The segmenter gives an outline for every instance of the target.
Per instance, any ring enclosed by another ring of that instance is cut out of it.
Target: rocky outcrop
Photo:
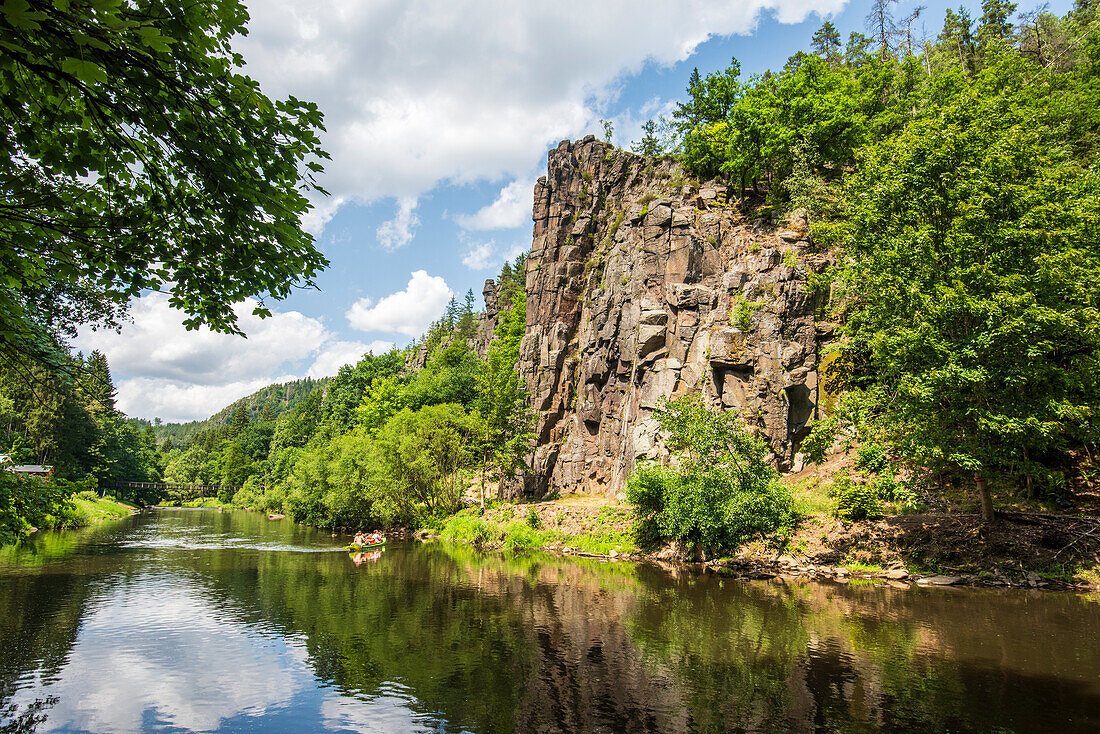
[[[590,136],[575,143],[563,142],[549,154],[547,174],[534,187],[534,240],[526,265],[527,323],[518,365],[538,416],[537,445],[527,492],[538,496],[552,490],[611,494],[620,490],[637,460],[667,456],[652,415],[661,398],[700,393],[709,405],[738,411],[744,421],[768,441],[780,470],[799,468],[798,446],[819,406],[818,335],[815,325],[815,299],[807,287],[807,273],[825,268],[826,259],[811,252],[806,219],[796,215],[781,228],[763,220],[749,221],[726,203],[724,187],[689,181],[674,161],[639,157],[610,147]]]
[[[500,301],[498,294],[499,286],[493,279],[487,279],[484,284],[483,295],[485,309],[479,316],[476,334],[474,338],[473,348],[480,357],[486,358],[493,335],[499,323]]]

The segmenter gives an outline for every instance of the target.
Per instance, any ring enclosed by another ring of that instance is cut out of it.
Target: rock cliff
[[[735,410],[768,441],[781,471],[800,467],[798,448],[819,405],[818,353],[821,337],[815,324],[815,298],[807,286],[807,272],[823,270],[827,262],[810,248],[807,221],[797,215],[782,228],[763,220],[748,221],[726,201],[724,187],[688,181],[675,161],[640,157],[611,147],[590,136],[574,143],[564,142],[549,153],[547,174],[535,185],[533,245],[526,263],[527,323],[518,365],[538,416],[538,445],[527,492],[536,495],[552,492],[618,493],[638,459],[666,457],[652,413],[661,397],[700,393],[709,405]]]

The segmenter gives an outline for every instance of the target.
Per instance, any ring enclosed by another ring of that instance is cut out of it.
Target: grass
[[[108,498],[100,498],[92,500],[81,497],[74,497],[73,501],[77,508],[78,513],[88,522],[101,519],[115,519],[129,516],[136,507]]]
[[[464,510],[448,519],[442,526],[439,532],[440,539],[447,542],[469,544],[480,547],[502,547],[511,551],[532,550],[554,546],[569,547],[581,552],[608,556],[612,550],[620,554],[636,552],[637,547],[631,532],[611,529],[617,514],[624,511],[606,506],[599,512],[585,531],[580,533],[567,533],[559,528],[543,529],[535,528],[527,518],[496,522],[478,516],[476,510]]]
[[[841,564],[841,567],[853,572],[860,573],[881,573],[883,569],[882,565],[861,562],[852,560]]]
[[[827,489],[817,477],[811,477],[791,484],[790,488],[795,500],[796,510],[799,515],[805,517],[819,515],[831,516],[836,510],[836,502],[834,498],[829,496]]]

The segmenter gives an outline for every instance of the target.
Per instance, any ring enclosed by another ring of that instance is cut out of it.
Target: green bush
[[[99,494],[93,490],[81,490],[72,495],[73,499],[78,499],[91,502],[97,502],[100,498]]]
[[[531,528],[537,530],[541,528],[542,524],[541,518],[536,509],[533,507],[529,509],[526,519],[527,525]]]
[[[53,528],[68,527],[80,524],[83,519],[71,498],[74,492],[88,491],[88,481],[72,482],[21,476],[5,471],[0,471],[0,544],[14,542],[32,528]],[[91,477],[91,486],[96,481]]]
[[[856,459],[856,466],[862,471],[866,473],[880,473],[886,471],[889,467],[890,462],[887,450],[883,445],[875,442],[870,442],[863,445],[858,449]]]
[[[539,533],[527,524],[518,522],[510,524],[506,528],[506,535],[504,543],[505,547],[509,550],[526,550],[536,548],[541,545],[541,539]]]
[[[837,417],[831,415],[828,419],[812,422],[810,432],[802,441],[799,448],[809,462],[816,464],[824,463],[829,450],[836,441],[839,430],[839,423]]]
[[[695,400],[683,398],[662,405],[656,413],[657,420],[669,436],[669,448],[682,454],[679,470],[645,463],[636,468],[627,485],[627,497],[635,506],[635,535],[642,548],[666,539],[697,543],[709,548],[732,548],[754,536],[764,536],[790,527],[795,521],[793,498],[788,488],[780,482],[778,474],[766,461],[767,449],[762,440],[747,433],[732,412],[711,412]]]
[[[477,546],[481,546],[496,542],[499,538],[499,533],[493,525],[482,518],[464,511],[463,511],[447,520],[440,532],[440,538],[445,541],[459,543],[470,543]]]
[[[858,483],[851,479],[847,472],[842,472],[836,475],[832,489],[832,493],[836,500],[836,516],[845,521],[856,521],[880,516],[882,511],[881,505],[874,486]]]

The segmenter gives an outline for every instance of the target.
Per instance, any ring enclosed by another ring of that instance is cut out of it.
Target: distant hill
[[[232,403],[205,420],[179,423],[165,423],[153,426],[158,442],[169,438],[177,445],[184,442],[195,434],[205,429],[226,424],[237,405],[245,405],[253,421],[258,420],[267,407],[269,417],[274,418],[296,405],[318,390],[324,390],[333,378],[328,377],[316,379],[308,378],[267,386],[250,395]]]

